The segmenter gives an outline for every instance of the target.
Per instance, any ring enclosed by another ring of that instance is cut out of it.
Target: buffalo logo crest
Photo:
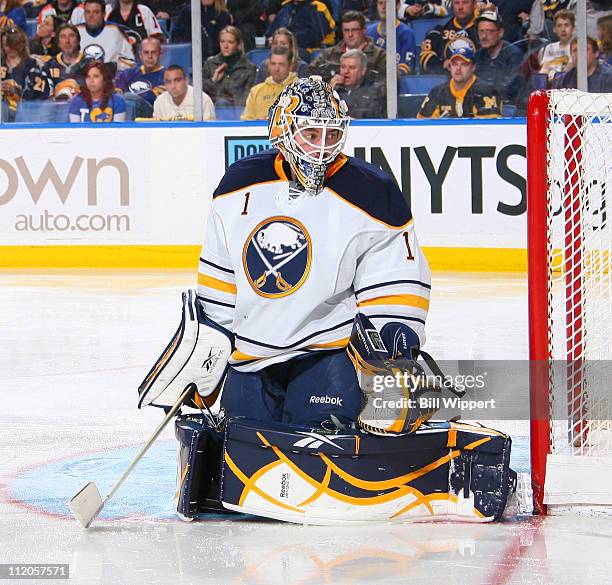
[[[243,254],[243,262],[246,275],[254,291],[259,295],[271,298],[286,296],[296,291],[304,282],[309,274],[311,262],[311,241],[308,233],[302,224],[293,218],[285,217],[273,217],[263,221],[256,226],[249,236],[245,244]]]

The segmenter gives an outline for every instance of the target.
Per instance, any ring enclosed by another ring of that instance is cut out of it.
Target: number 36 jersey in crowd
[[[396,321],[410,325],[424,344],[424,326],[429,303],[430,271],[417,240],[409,207],[397,186],[390,177],[373,165],[341,154],[329,169],[323,190],[315,196],[304,194],[295,197],[288,164],[277,150],[270,150],[238,161],[230,167],[213,195],[198,272],[198,298],[209,318],[234,333],[236,348],[229,363],[241,371],[256,371],[268,365],[315,352],[342,348],[347,345],[356,311],[360,311],[368,316],[379,329],[387,322]]]

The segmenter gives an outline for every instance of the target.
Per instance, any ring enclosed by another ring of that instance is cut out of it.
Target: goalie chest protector
[[[430,423],[415,433],[391,437],[382,437],[356,432],[352,434],[326,434],[307,428],[289,428],[285,425],[263,423],[246,419],[231,419],[227,422],[222,467],[221,494],[222,505],[227,509],[299,523],[324,524],[360,523],[374,521],[456,520],[482,522],[497,520],[502,516],[515,474],[509,468],[511,437],[492,429],[460,423]]]

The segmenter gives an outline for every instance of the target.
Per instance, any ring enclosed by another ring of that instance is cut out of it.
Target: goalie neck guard
[[[346,140],[346,133],[350,120],[347,114],[347,106],[334,90],[318,76],[312,76],[304,79],[299,79],[287,86],[279,96],[269,110],[268,119],[269,136],[271,145],[278,148],[290,165],[298,181],[307,193],[315,195],[322,189],[326,171],[340,153]]]

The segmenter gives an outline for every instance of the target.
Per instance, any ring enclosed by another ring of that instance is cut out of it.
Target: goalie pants
[[[304,425],[327,426],[327,421],[334,428],[330,415],[334,415],[344,424],[355,422],[362,408],[362,396],[354,368],[344,350],[322,352],[312,356],[295,358],[286,362],[272,365],[259,371],[246,373],[230,368],[223,388],[221,405],[227,417],[241,416],[264,421],[272,421]]]

